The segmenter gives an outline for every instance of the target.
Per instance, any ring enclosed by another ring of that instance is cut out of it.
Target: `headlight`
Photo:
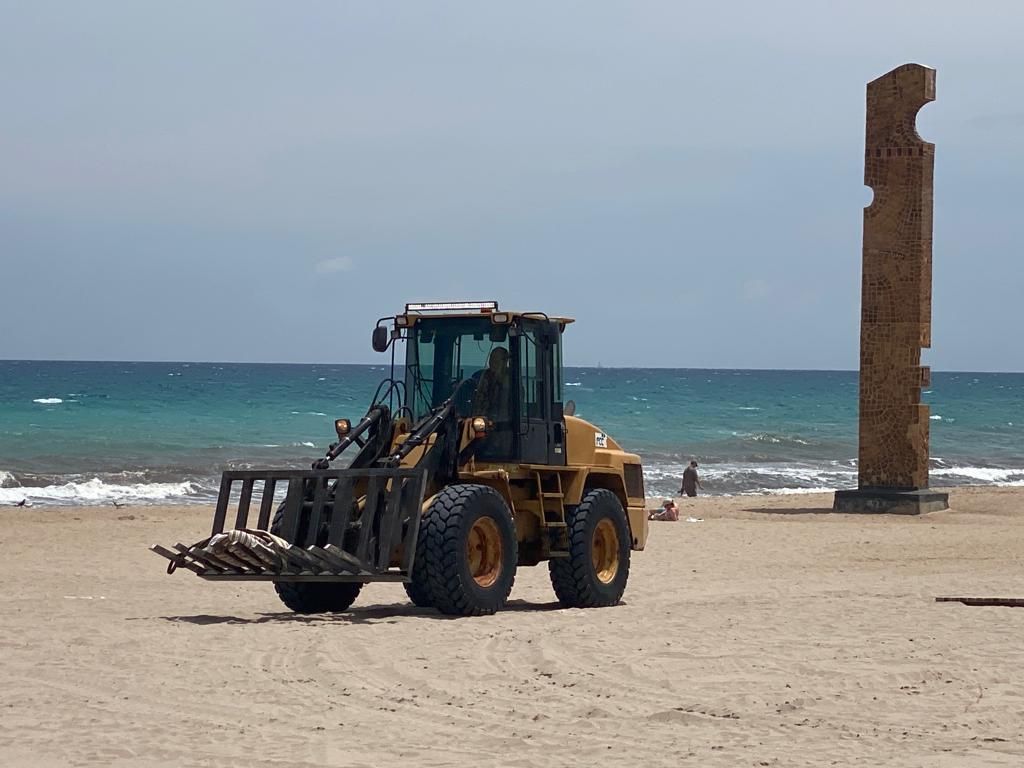
[[[473,418],[471,422],[471,427],[475,436],[479,438],[486,436],[488,425],[487,420],[483,417],[478,416]]]
[[[345,437],[351,431],[351,425],[349,419],[337,419],[334,424],[337,435],[341,438]]]

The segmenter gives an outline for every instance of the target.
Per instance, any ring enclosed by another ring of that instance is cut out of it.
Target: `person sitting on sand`
[[[684,494],[689,497],[697,497],[697,488],[703,489],[698,477],[697,468],[698,464],[696,460],[692,460],[689,465],[684,471],[682,479],[682,485],[680,491],[680,495]]]
[[[679,511],[673,499],[666,499],[661,509],[656,511],[652,511],[649,515],[649,520],[671,521],[675,522],[679,520]]]

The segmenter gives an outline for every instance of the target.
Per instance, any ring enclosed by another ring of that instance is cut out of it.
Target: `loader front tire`
[[[559,602],[566,607],[601,607],[615,605],[620,601],[625,589],[629,574],[631,538],[627,519],[621,503],[614,493],[605,489],[593,489],[585,494],[580,504],[567,512],[569,544],[569,557],[549,560],[551,582]]]
[[[433,608],[434,606],[425,585],[416,581],[402,583],[405,591],[411,602],[418,608]]]
[[[516,528],[511,512],[503,497],[489,485],[459,484],[446,487],[431,503],[421,523],[418,563],[414,574],[415,589],[422,588],[433,606],[445,614],[469,616],[493,614],[505,605],[513,585],[518,558]]]
[[[306,614],[341,612],[348,610],[355,600],[364,585],[360,582],[299,582],[277,581],[274,586],[279,598],[288,608],[297,613]]]
[[[297,613],[306,614],[341,612],[349,609],[357,597],[363,586],[362,582],[305,582],[273,581],[276,593],[285,606]],[[276,512],[271,525],[270,532],[275,535],[279,535],[283,521],[284,504],[281,504]]]

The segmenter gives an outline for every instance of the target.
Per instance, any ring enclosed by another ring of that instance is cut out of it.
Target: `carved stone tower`
[[[947,494],[928,490],[929,434],[929,407],[921,402],[921,388],[930,385],[930,370],[920,365],[922,348],[931,347],[932,238],[934,145],[921,139],[914,124],[919,109],[935,98],[935,69],[908,63],[867,84],[865,182],[874,192],[873,202],[864,210],[860,372],[859,471],[857,491],[837,491],[833,509],[842,512],[891,512],[915,514],[949,507]]]

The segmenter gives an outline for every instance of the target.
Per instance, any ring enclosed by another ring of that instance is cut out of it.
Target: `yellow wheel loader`
[[[556,598],[569,608],[616,605],[626,588],[632,550],[643,550],[648,532],[641,461],[597,427],[575,416],[572,402],[563,403],[561,338],[571,318],[500,310],[496,302],[407,303],[404,313],[379,320],[372,336],[374,350],[391,353],[391,374],[380,384],[367,414],[356,424],[341,418],[334,423],[338,439],[310,470],[224,471],[210,537],[190,546],[150,547],[169,562],[168,573],[183,567],[208,580],[270,580],[286,607],[301,613],[344,611],[353,603],[365,582],[400,581],[414,604],[457,615],[488,615],[502,608],[510,593],[517,568],[547,562]],[[333,463],[354,445],[347,468],[335,468]],[[396,369],[397,347],[404,345],[404,365]]]

